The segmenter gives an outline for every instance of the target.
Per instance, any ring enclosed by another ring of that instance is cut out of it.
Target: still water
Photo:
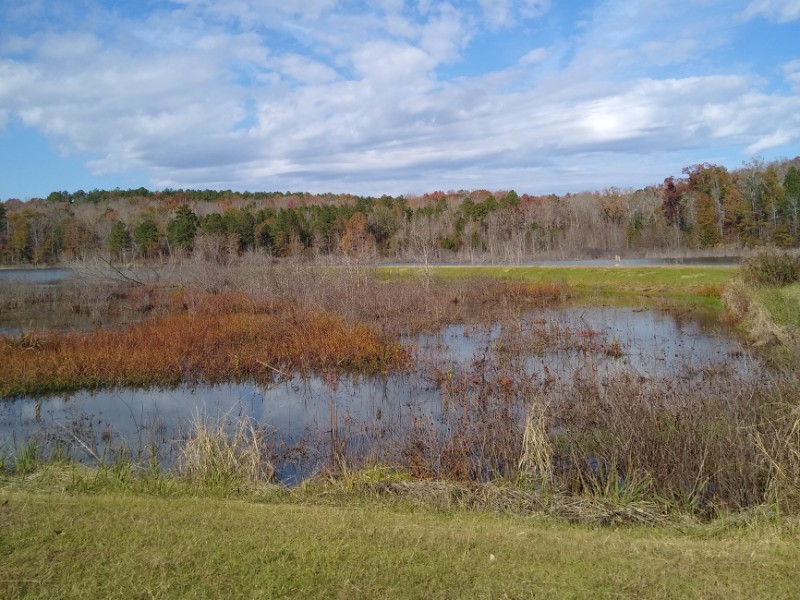
[[[75,275],[73,270],[61,268],[46,268],[42,269],[0,269],[0,285],[5,285],[15,283],[52,284],[58,283]]]

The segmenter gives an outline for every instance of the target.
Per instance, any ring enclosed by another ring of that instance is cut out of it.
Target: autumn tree
[[[339,244],[341,250],[344,255],[351,258],[359,258],[374,251],[375,244],[375,240],[369,230],[367,220],[365,216],[362,212],[357,211],[348,220]]]
[[[686,168],[682,171],[688,176],[688,188],[694,199],[696,212],[697,238],[701,246],[708,247],[716,245],[726,240],[728,227],[730,223],[729,216],[733,196],[731,195],[732,181],[729,173],[725,167],[705,163]]]
[[[12,255],[12,261],[16,263],[29,262],[32,258],[33,254],[31,240],[30,224],[29,224],[31,212],[27,210],[14,211],[8,215],[8,229],[9,227],[8,241]]]
[[[67,259],[81,259],[86,257],[95,249],[97,235],[94,229],[87,224],[84,220],[77,217],[76,215],[70,214],[61,222],[60,227],[63,251]]]

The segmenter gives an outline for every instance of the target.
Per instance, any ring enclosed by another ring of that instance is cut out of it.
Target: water
[[[527,372],[540,372],[546,367],[563,375],[585,367],[590,361],[606,375],[623,368],[650,378],[662,378],[687,369],[701,369],[716,365],[735,366],[739,373],[751,374],[755,364],[749,360],[740,360],[743,350],[740,343],[714,328],[707,318],[705,324],[696,313],[688,317],[658,310],[623,308],[590,308],[573,307],[540,310],[513,324],[471,327],[447,326],[440,335],[421,338],[423,350],[430,354],[430,359],[448,368],[467,363],[478,352],[489,353],[499,346],[520,346],[528,351],[526,356]]]
[[[5,285],[13,283],[56,284],[68,279],[74,275],[74,271],[70,269],[58,268],[44,268],[42,269],[0,269],[0,284]]]
[[[121,447],[154,450],[167,465],[174,460],[177,442],[188,435],[192,419],[239,419],[246,416],[269,430],[277,452],[295,456],[279,465],[279,475],[291,482],[316,470],[327,461],[332,447],[343,440],[347,448],[389,446],[421,418],[446,431],[450,416],[443,400],[442,379],[470,381],[471,374],[491,365],[493,375],[507,373],[539,383],[557,379],[567,385],[577,378],[605,379],[623,371],[651,381],[680,377],[689,385],[701,385],[708,373],[733,372],[739,377],[756,377],[761,367],[746,354],[736,340],[705,326],[697,318],[685,318],[661,311],[624,308],[567,308],[547,309],[521,315],[519,319],[486,326],[451,325],[435,335],[421,335],[403,341],[415,346],[417,369],[409,374],[364,378],[349,376],[280,379],[264,386],[251,383],[144,390],[126,389],[37,398],[13,398],[0,403],[0,454],[12,454],[32,436],[46,445],[66,446],[79,458],[95,458]],[[515,398],[513,414],[524,415],[525,398]]]

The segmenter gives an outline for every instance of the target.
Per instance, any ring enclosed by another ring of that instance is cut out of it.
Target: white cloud
[[[786,145],[798,137],[798,130],[791,132],[781,129],[778,130],[757,140],[754,144],[747,146],[746,151],[748,154],[757,155],[766,150]]]
[[[550,55],[550,51],[546,48],[536,48],[531,50],[524,55],[519,59],[519,64],[527,65],[539,63],[547,59]]]
[[[800,93],[800,59],[791,61],[783,66],[783,70],[786,81],[790,84],[795,92]]]
[[[470,37],[464,16],[450,5],[442,5],[436,14],[430,15],[429,20],[420,27],[419,34],[419,46],[439,62],[445,62],[455,60],[459,54],[459,50],[467,44]]]
[[[484,18],[489,28],[497,28],[508,27],[517,24],[519,20],[536,18],[546,13],[550,8],[550,0],[478,0],[482,9]]]
[[[645,42],[641,47],[642,56],[650,65],[665,66],[684,63],[688,61],[696,60],[702,54],[699,41],[695,39],[676,39],[667,41],[663,40]]]
[[[352,61],[356,71],[366,80],[378,85],[385,85],[393,87],[412,85],[416,86],[427,87],[426,82],[429,72],[434,68],[436,63],[431,56],[413,45],[386,41],[367,42],[352,53]]]
[[[762,17],[774,22],[781,23],[788,23],[800,19],[800,0],[755,0],[749,4],[745,10],[744,15],[745,19],[751,19],[757,17]]]
[[[289,54],[282,57],[277,61],[279,70],[283,73],[299,82],[307,84],[321,84],[336,80],[340,77],[335,70],[321,63],[297,54]]]
[[[207,13],[219,18],[233,19],[248,24],[260,23],[261,24],[268,23],[277,15],[286,15],[311,20],[317,19],[321,15],[335,8],[339,0],[293,0],[289,2],[281,0],[227,0],[221,3],[214,0],[172,0],[198,11]]]

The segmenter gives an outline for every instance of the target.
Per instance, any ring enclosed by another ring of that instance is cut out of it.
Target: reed
[[[196,413],[192,421],[190,434],[181,442],[177,470],[181,475],[206,487],[228,488],[232,486],[260,482],[271,482],[275,475],[275,468],[271,459],[269,432],[249,419],[240,417],[233,418],[230,412],[215,419]]]
[[[538,484],[544,487],[548,486],[552,481],[553,473],[553,449],[549,432],[548,405],[541,403],[538,399],[534,399],[531,403],[526,419],[523,433],[522,446],[522,452],[518,466],[519,475],[525,482]]]
[[[410,355],[399,343],[388,340],[374,327],[318,311],[299,313],[288,309],[277,314],[256,311],[236,312],[240,307],[228,305],[223,311],[215,300],[211,308],[171,315],[120,328],[75,332],[44,331],[39,333],[0,337],[0,395],[7,397],[25,394],[38,394],[120,386],[169,386],[183,383],[213,383],[234,380],[271,378],[275,370],[317,372],[328,370],[379,373],[408,367]]]

